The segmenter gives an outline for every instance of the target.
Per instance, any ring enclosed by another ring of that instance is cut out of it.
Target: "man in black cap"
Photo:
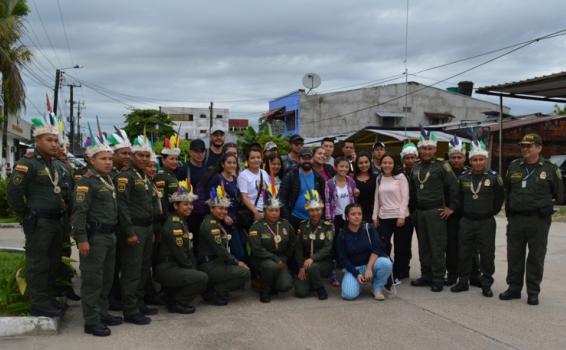
[[[544,262],[546,253],[548,236],[552,218],[554,204],[560,204],[564,198],[564,190],[560,171],[556,165],[550,161],[541,157],[542,145],[542,138],[537,134],[526,134],[520,142],[522,158],[514,160],[509,166],[504,181],[507,194],[505,209],[508,218],[507,233],[507,249],[508,271],[506,280],[509,288],[498,296],[502,300],[520,299],[524,281],[526,248],[528,247],[528,255],[526,259],[526,282],[529,305],[538,305],[539,301],[538,296],[543,275]]]
[[[374,175],[378,175],[381,171],[381,159],[385,154],[386,150],[385,149],[385,145],[382,141],[378,141],[373,144],[372,151],[372,171]]]
[[[313,190],[317,190],[323,202],[324,200],[324,192],[325,184],[324,180],[319,174],[312,170],[313,154],[310,149],[306,148],[300,151],[299,160],[299,166],[288,172],[282,181],[279,192],[279,198],[282,203],[281,212],[281,217],[288,219],[296,231],[302,220],[307,220],[310,218],[305,208],[306,199],[304,194]]]
[[[303,150],[304,142],[304,138],[297,134],[291,136],[289,140],[290,150],[288,155],[282,157],[283,159],[283,165],[284,169],[288,172],[298,167],[299,163],[299,153]]]
[[[221,127],[214,127],[210,136],[210,140],[208,152],[207,151],[205,162],[206,167],[215,167],[219,162],[221,158],[223,153],[222,151],[225,140],[225,130]]]
[[[190,155],[190,161],[186,165],[177,168],[176,172],[176,176],[179,181],[188,180],[190,185],[193,186],[195,193],[202,176],[206,173],[206,168],[204,162],[206,155],[206,149],[204,141],[200,139],[191,140],[189,153]]]

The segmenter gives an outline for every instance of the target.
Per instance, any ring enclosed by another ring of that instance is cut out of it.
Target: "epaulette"
[[[83,177],[90,178],[91,178],[95,175],[94,174],[87,170],[83,175]]]
[[[445,162],[442,162],[442,166],[444,170],[449,172],[453,172],[452,168],[448,162],[447,161],[443,161]]]
[[[510,163],[518,163],[522,161],[522,159],[521,158],[517,158],[515,159]]]

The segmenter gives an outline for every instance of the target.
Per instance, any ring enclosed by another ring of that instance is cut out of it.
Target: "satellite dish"
[[[316,88],[320,86],[321,82],[321,79],[319,75],[315,73],[308,73],[306,74],[305,74],[302,80],[303,86],[308,89],[309,89],[309,91]]]

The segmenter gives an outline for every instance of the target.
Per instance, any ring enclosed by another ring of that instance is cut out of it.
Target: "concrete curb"
[[[1,224],[0,225],[0,229],[3,228],[19,228],[22,226],[18,223],[3,223]]]
[[[26,336],[49,335],[54,335],[58,333],[60,321],[60,318],[40,317],[25,316],[23,317],[0,317],[0,337]]]

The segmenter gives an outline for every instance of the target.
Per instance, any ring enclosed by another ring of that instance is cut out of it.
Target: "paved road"
[[[330,287],[330,299],[324,302],[316,299],[297,300],[290,295],[277,297],[268,305],[259,303],[256,294],[248,290],[234,294],[232,304],[227,307],[214,307],[197,303],[197,313],[188,316],[170,315],[163,308],[149,326],[124,325],[112,328],[113,336],[101,339],[83,334],[80,307],[73,304],[65,318],[61,334],[57,336],[16,338],[0,340],[0,349],[139,349],[376,349],[566,349],[566,275],[563,271],[566,264],[566,223],[554,223],[552,228],[540,306],[528,306],[525,299],[507,302],[482,297],[479,289],[473,288],[467,293],[454,294],[447,290],[441,293],[432,293],[426,289],[410,287],[407,280],[398,288],[398,296],[379,303],[371,299],[368,292],[357,301],[347,302],[339,298],[338,290]],[[498,219],[495,292],[499,294],[505,287],[506,257],[505,244],[505,220]],[[0,242],[21,242],[21,237],[16,230],[1,230]],[[412,278],[418,276],[418,260],[416,256],[413,260]]]

